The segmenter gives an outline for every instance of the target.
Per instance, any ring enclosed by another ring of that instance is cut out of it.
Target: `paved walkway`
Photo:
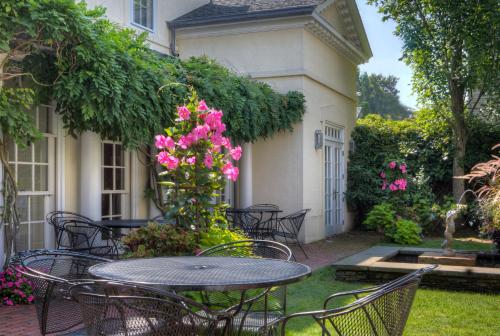
[[[307,260],[297,246],[291,246],[298,261],[308,265],[314,270],[331,264],[339,260],[357,253],[375,244],[381,240],[380,236],[372,233],[362,232],[352,232],[340,235],[328,239],[305,245],[304,248],[309,257]],[[0,306],[0,336],[40,336],[36,314],[34,305],[21,305],[13,307]]]

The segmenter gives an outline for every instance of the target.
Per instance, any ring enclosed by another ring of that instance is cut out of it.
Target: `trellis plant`
[[[226,125],[222,122],[223,112],[215,109],[209,109],[204,100],[198,101],[195,94],[190,99],[188,104],[177,108],[177,118],[174,126],[165,129],[165,134],[155,136],[155,145],[158,150],[157,160],[166,170],[160,174],[165,180],[159,183],[167,188],[167,197],[164,211],[167,218],[184,227],[197,230],[209,228],[213,224],[224,225],[226,221],[223,212],[227,205],[215,201],[226,184],[224,176],[233,181],[237,181],[239,170],[232,162],[241,159],[242,151],[240,146],[233,147],[230,140],[224,136]]]

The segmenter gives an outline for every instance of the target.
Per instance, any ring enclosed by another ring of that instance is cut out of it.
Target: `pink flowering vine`
[[[381,190],[389,190],[392,192],[401,191],[405,191],[408,185],[407,174],[407,166],[405,162],[399,163],[396,161],[391,161],[385,166],[389,169],[383,170],[378,174],[381,179]]]
[[[171,191],[167,194],[168,198],[165,205],[165,212],[168,217],[174,218],[178,223],[198,227],[205,221],[206,226],[217,216],[213,202],[214,196],[221,192],[225,185],[223,177],[232,181],[237,181],[239,174],[239,169],[235,163],[241,159],[242,151],[241,146],[234,146],[225,134],[227,128],[222,120],[224,115],[222,111],[208,107],[204,100],[197,101],[196,97],[192,97],[188,103],[177,108],[177,118],[174,126],[166,129],[166,134],[160,134],[155,137],[155,145],[158,149],[157,162],[164,167],[165,171],[161,174],[164,179],[161,183],[168,187]]]
[[[33,291],[33,284],[23,274],[24,268],[20,266],[15,267],[11,266],[3,272],[0,272],[0,304],[11,306],[18,304],[28,304],[34,302]]]

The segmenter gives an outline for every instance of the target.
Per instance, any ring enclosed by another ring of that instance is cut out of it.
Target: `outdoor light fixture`
[[[315,146],[315,150],[322,149],[323,145],[323,132],[320,130],[316,130],[315,133],[315,142],[314,140]]]

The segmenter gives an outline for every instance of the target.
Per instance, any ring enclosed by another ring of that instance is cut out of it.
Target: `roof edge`
[[[316,5],[309,6],[294,7],[274,10],[260,11],[249,14],[241,14],[222,16],[198,20],[195,21],[191,20],[182,21],[182,20],[176,22],[176,20],[171,21],[167,21],[167,25],[171,28],[180,28],[200,26],[233,22],[252,21],[263,19],[286,17],[293,16],[308,15],[312,14],[316,7]]]

